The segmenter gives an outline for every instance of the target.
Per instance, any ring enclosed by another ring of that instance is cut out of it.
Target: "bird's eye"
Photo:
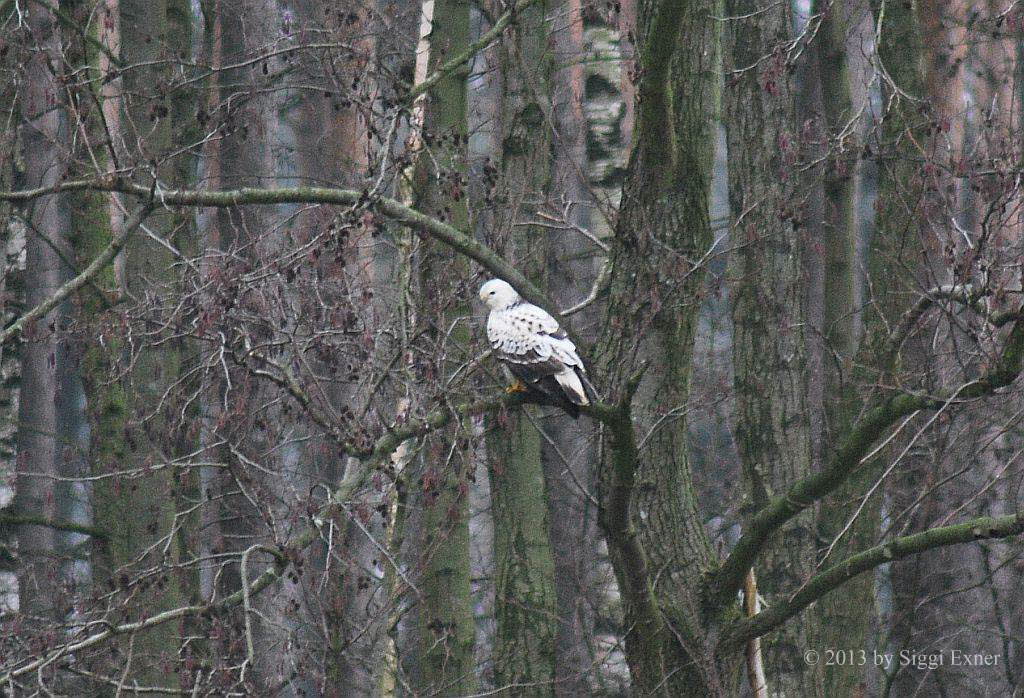
[[[489,292],[489,295],[493,296],[494,294],[495,296],[495,291],[491,290],[493,291]]]

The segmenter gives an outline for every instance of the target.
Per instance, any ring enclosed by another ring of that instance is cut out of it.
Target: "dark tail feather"
[[[549,375],[538,381],[526,383],[530,393],[531,401],[541,404],[560,408],[566,412],[574,419],[578,419],[580,412],[579,407],[569,400],[562,389],[553,376]]]
[[[577,368],[576,372],[579,377],[582,384],[587,395],[588,400],[592,403],[600,402],[600,398],[595,388],[583,370]]]
[[[574,420],[578,420],[580,415],[580,411],[579,407],[567,399],[559,406],[571,416]]]

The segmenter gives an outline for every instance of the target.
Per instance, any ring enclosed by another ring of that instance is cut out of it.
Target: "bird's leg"
[[[517,393],[523,393],[527,392],[527,386],[518,378],[514,378],[513,383],[505,388],[505,392],[511,395]]]

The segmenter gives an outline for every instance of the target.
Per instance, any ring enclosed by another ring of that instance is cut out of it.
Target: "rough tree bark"
[[[839,436],[848,432],[856,416],[858,401],[854,360],[862,332],[860,278],[863,267],[860,218],[864,115],[868,107],[866,60],[863,55],[871,32],[865,21],[871,16],[866,1],[846,0],[829,3],[816,2],[811,14],[822,13],[813,60],[819,70],[826,153],[821,179],[824,191],[824,205],[819,242],[823,260],[822,314],[819,338],[808,338],[821,343],[824,388],[821,403],[813,406],[823,418],[817,456],[834,448]],[[863,610],[874,607],[874,580],[866,575],[851,582],[845,595],[824,598],[807,621],[816,624],[819,647],[871,647],[876,615]],[[854,477],[817,511],[817,537],[830,545],[857,510],[860,495],[872,482]],[[877,496],[861,512],[832,550],[831,557],[843,557],[874,544],[878,530],[879,502]],[[823,672],[821,665],[806,672],[818,680],[817,691],[824,695],[840,695],[863,689],[867,669],[853,665],[834,666]]]
[[[15,496],[14,513],[57,520],[56,478],[59,474],[60,442],[57,420],[58,336],[64,329],[64,310],[58,307],[26,328],[21,355],[21,395],[33,397],[19,402]],[[21,138],[25,161],[25,181],[28,186],[52,186],[63,177],[69,157],[68,132],[60,82],[63,51],[60,29],[54,14],[54,4],[41,2],[26,9],[29,33],[38,48],[28,60],[25,83],[19,106],[23,123]],[[67,245],[66,236],[70,221],[66,195],[56,194],[30,203],[27,211],[25,301],[29,308],[49,298],[61,284],[66,273]],[[62,615],[55,530],[46,526],[22,525],[17,531],[19,565],[19,610],[38,619],[43,629],[46,619]]]
[[[115,473],[147,466],[143,453],[172,460],[178,448],[173,427],[173,408],[162,400],[165,390],[178,376],[179,356],[173,344],[132,356],[132,351],[146,342],[125,337],[113,317],[106,326],[100,324],[104,346],[86,345],[83,367],[90,398],[92,475],[100,476],[92,489],[95,526],[111,532],[111,539],[94,542],[94,577],[97,583],[120,592],[112,598],[113,605],[128,603],[129,608],[165,611],[183,602],[180,576],[135,579],[140,570],[160,565],[158,541],[173,528],[176,501],[172,468],[168,465],[133,479]],[[142,157],[156,164],[172,146],[172,118],[168,110],[156,114],[151,98],[169,105],[176,97],[169,93],[153,94],[157,85],[145,71],[135,69],[105,85],[101,94],[106,125],[102,132],[110,138],[109,151],[102,153],[111,168]],[[111,53],[129,64],[159,60],[170,52],[169,42],[189,30],[169,19],[169,2],[145,3],[123,0],[104,6],[104,40]],[[131,658],[127,668],[111,667],[143,685],[178,686],[177,677],[168,670],[177,660],[178,628],[170,625],[127,638],[121,649]],[[134,236],[118,260],[119,280],[108,274],[104,282],[122,285],[118,292],[140,298],[152,293],[151,282],[160,283],[168,296],[173,288],[170,264],[174,259],[164,247],[150,240]],[[87,195],[77,198],[82,260],[91,260],[112,236],[121,235],[128,220],[120,198],[113,194],[108,203]],[[146,222],[149,229],[162,236],[173,236],[174,215],[161,211]],[[166,167],[137,173],[139,182],[150,183],[155,175],[168,183],[185,184]],[[130,379],[109,383],[121,363],[134,361]],[[167,561],[178,560],[178,545],[170,545]],[[94,301],[88,310],[98,315],[107,309]],[[114,32],[119,26],[132,27],[123,37]],[[100,66],[111,77],[111,66],[105,60]]]
[[[789,71],[792,14],[786,2],[758,12],[755,2],[727,1],[726,84],[723,98],[729,159],[729,191],[733,250],[729,266],[733,307],[733,354],[736,396],[736,436],[749,504],[758,509],[783,488],[811,472],[812,461],[807,364],[806,194],[797,166],[804,154],[796,111],[796,88]],[[789,523],[755,572],[770,605],[788,589],[796,588],[815,563],[814,525],[808,514]],[[802,658],[805,648],[818,646],[818,632],[811,618],[801,618],[764,642],[766,665],[772,668],[772,690],[813,695],[821,680],[814,670],[808,672]]]
[[[593,671],[597,552],[597,520],[593,499],[596,488],[597,449],[593,436],[593,424],[585,417],[577,422],[559,411],[552,411],[544,421],[541,448],[548,506],[548,525],[555,567],[558,626],[556,641],[555,695],[572,696],[588,692]],[[581,0],[561,0],[548,3],[545,8],[550,15],[548,44],[550,66],[549,89],[553,161],[545,199],[553,210],[565,213],[564,227],[548,228],[544,248],[545,277],[550,298],[562,308],[571,307],[584,298],[591,287],[595,275],[594,248],[575,228],[590,228],[591,202],[586,180],[586,147],[587,125],[583,110],[584,83],[583,46],[584,9]],[[577,328],[586,326],[585,316],[575,318]]]
[[[473,651],[475,632],[471,600],[467,486],[472,460],[468,425],[460,423],[427,440],[409,473],[407,507],[420,515],[406,518],[406,560],[417,572],[416,582],[420,593],[411,602],[408,645],[400,649],[410,688],[421,695],[470,693],[477,682]],[[448,221],[461,229],[466,229],[467,70],[464,66],[442,77],[430,88],[424,108],[423,137],[433,157],[418,157],[413,178],[416,207]],[[423,300],[419,318],[434,343],[421,373],[436,378],[448,375],[457,367],[458,346],[468,346],[468,327],[463,323],[452,326],[454,318],[468,314],[464,299],[473,297],[466,264],[447,249],[429,242],[422,248],[416,271]],[[470,44],[469,3],[465,0],[434,0],[428,74],[432,73]]]
[[[739,663],[723,672],[708,638],[697,579],[714,564],[714,557],[699,515],[688,464],[685,418],[693,340],[704,270],[701,260],[713,242],[708,211],[713,145],[713,120],[718,110],[719,26],[720,7],[715,3],[644,2],[638,10],[637,35],[639,109],[612,250],[612,274],[605,331],[595,354],[601,383],[609,400],[621,400],[634,390],[638,371],[647,370],[636,394],[636,435],[628,419],[608,428],[610,454],[601,466],[599,523],[606,538],[624,606],[627,660],[637,692],[670,696],[706,695],[729,690]],[[637,463],[628,455],[642,436],[645,442],[643,458]],[[648,338],[635,346],[636,337]]]
[[[0,416],[0,470],[0,514],[7,511],[12,499],[17,467],[17,423],[19,391],[17,386],[19,370],[16,349],[9,344],[0,346]],[[5,326],[12,318],[11,306],[20,299],[20,279],[16,273],[19,267],[18,250],[24,240],[11,213],[11,203],[0,204],[0,251],[0,305],[0,320]],[[0,608],[8,609],[16,598],[16,577],[14,573],[14,531],[4,527],[0,531]],[[15,170],[14,156],[18,127],[7,127],[0,131],[0,185],[8,190],[12,187]],[[7,124],[17,124],[16,95],[11,91],[4,91],[0,96],[0,119]],[[13,55],[0,58],[0,82],[14,84],[16,60]]]
[[[549,542],[550,516],[545,507],[545,482],[541,458],[543,438],[539,430],[546,430],[548,421],[540,409],[497,415],[489,423],[488,460],[494,529],[494,576],[496,635],[493,651],[495,688],[513,696],[517,686],[535,686],[536,695],[551,695],[558,661],[556,588],[559,583],[552,557],[559,557]],[[506,239],[492,242],[525,273],[535,276],[544,261],[537,253],[543,229],[522,224],[536,214],[533,203],[542,198],[550,176],[550,140],[544,127],[542,106],[547,100],[545,5],[540,3],[521,12],[506,42],[499,47],[500,95],[495,116],[501,120],[492,160],[501,169],[489,171],[490,189],[483,197],[493,210],[492,237],[496,231]]]

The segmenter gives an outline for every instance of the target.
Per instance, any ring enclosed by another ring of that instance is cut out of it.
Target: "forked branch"
[[[785,602],[776,604],[752,617],[736,621],[726,635],[726,642],[739,645],[779,627],[814,602],[858,575],[889,562],[937,548],[979,540],[1011,537],[1024,533],[1024,515],[1018,514],[999,517],[985,517],[954,525],[930,529],[914,535],[897,538],[851,556],[813,577]]]
[[[706,595],[713,604],[723,607],[740,589],[746,574],[770,537],[786,523],[813,503],[828,495],[841,485],[859,465],[879,438],[901,418],[918,411],[938,409],[952,401],[961,402],[986,396],[998,389],[1010,385],[1021,372],[1024,358],[1024,322],[1017,320],[1013,325],[998,362],[988,373],[958,389],[955,395],[942,396],[900,393],[883,397],[855,424],[822,470],[798,481],[783,494],[773,499],[748,522],[743,534],[722,566],[707,578]]]

